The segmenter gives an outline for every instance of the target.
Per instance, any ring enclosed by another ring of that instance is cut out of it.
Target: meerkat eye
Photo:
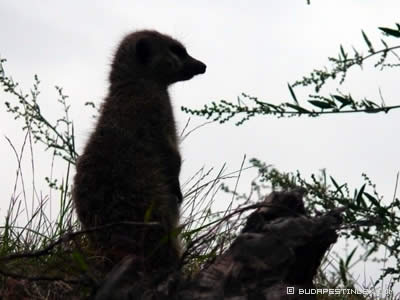
[[[185,48],[180,45],[175,44],[171,46],[170,45],[170,50],[172,53],[180,58],[182,58],[188,55],[187,54],[187,53]]]

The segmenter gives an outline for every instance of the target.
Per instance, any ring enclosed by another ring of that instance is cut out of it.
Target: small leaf
[[[383,31],[386,35],[392,36],[398,38],[400,38],[400,29],[396,30],[389,28],[383,27],[379,27],[379,29]]]
[[[347,58],[347,54],[346,54],[342,45],[340,45],[340,51],[342,55],[344,60],[348,59]]]
[[[95,106],[94,102],[88,101],[84,103],[85,106],[89,106],[93,108],[95,108]]]
[[[372,204],[378,207],[380,207],[380,205],[379,200],[374,197],[370,194],[366,192],[364,192],[364,194],[368,199],[371,203]]]
[[[147,209],[144,216],[144,221],[145,223],[150,222],[152,213],[153,211],[154,203],[153,201]]]
[[[336,107],[331,104],[332,103],[322,101],[314,100],[308,100],[308,102],[315,106],[323,109],[333,108]]]
[[[362,203],[365,205],[365,203],[362,197],[364,193],[364,191],[366,184],[364,184],[360,189],[355,198],[355,200],[358,206]]]
[[[81,253],[77,252],[79,251],[74,250],[72,253],[72,255],[73,259],[77,262],[78,266],[82,269],[80,270],[87,271],[89,269],[88,265],[86,263],[84,258]]]
[[[365,258],[367,258],[377,250],[376,248],[378,247],[374,246],[372,248],[371,246],[371,250],[370,248],[367,253],[364,254]]]
[[[346,98],[339,95],[332,95],[333,98],[342,103],[342,107],[352,104],[352,100]]]
[[[369,52],[372,53],[374,52],[374,50],[372,46],[372,44],[367,36],[363,30],[362,29],[362,33],[364,40],[366,43],[369,49]]]
[[[300,113],[312,113],[306,109],[302,108],[301,106],[295,105],[289,103],[285,103],[286,106],[294,109]]]
[[[332,176],[330,176],[330,178],[332,182],[336,188],[337,190],[335,191],[341,192],[339,193],[343,196],[344,194],[341,189],[346,185],[344,184],[340,186],[338,184]]]
[[[299,104],[295,94],[292,88],[288,82],[288,88],[290,92],[292,97],[296,104]]]
[[[338,184],[332,176],[330,176],[330,178],[332,182],[335,186],[337,189],[337,190],[341,190],[340,189]]]
[[[356,250],[357,250],[358,247],[356,246],[351,252],[347,258],[346,257],[346,261],[345,264],[348,269],[349,267],[349,265],[351,260],[354,255]]]
[[[346,274],[347,272],[346,267],[343,260],[341,259],[340,258],[339,265],[339,270],[340,276],[342,281],[345,286],[347,285],[347,274]]]

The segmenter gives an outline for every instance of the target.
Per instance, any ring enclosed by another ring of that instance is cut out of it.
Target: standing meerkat
[[[180,248],[177,236],[177,229],[179,217],[179,208],[182,198],[179,181],[181,162],[174,118],[169,95],[167,89],[170,84],[191,79],[194,75],[205,73],[206,65],[190,56],[182,44],[169,36],[153,31],[145,30],[132,33],[124,37],[116,52],[111,67],[109,92],[103,103],[97,124],[77,162],[73,193],[73,199],[78,217],[84,228],[101,227],[88,236],[92,246],[114,264],[127,255],[134,257],[138,267],[144,271],[173,266],[179,261]],[[157,222],[160,226],[141,226],[140,223]],[[132,222],[138,224],[120,225],[103,226],[122,222]]]

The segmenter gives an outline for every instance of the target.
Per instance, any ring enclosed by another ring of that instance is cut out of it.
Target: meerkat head
[[[146,30],[132,33],[123,39],[115,55],[110,76],[111,83],[116,80],[131,79],[141,79],[153,81],[164,85],[168,85],[177,82],[191,79],[193,76],[204,73],[206,69],[206,65],[200,61],[190,56],[183,45],[176,40],[166,35],[161,34],[155,31],[150,31]]]

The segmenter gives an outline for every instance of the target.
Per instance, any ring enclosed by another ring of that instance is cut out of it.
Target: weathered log
[[[147,278],[136,280],[134,284],[122,284],[129,276],[129,266],[131,261],[128,257],[110,273],[96,295],[96,300],[110,300],[114,299],[125,300],[138,299],[142,300],[167,299],[192,300],[252,300],[315,299],[314,295],[299,294],[298,292],[313,288],[313,279],[324,255],[332,243],[336,242],[337,236],[336,232],[341,222],[340,214],[344,210],[339,208],[319,217],[309,217],[304,209],[303,198],[305,190],[301,189],[297,189],[287,192],[273,192],[261,202],[261,206],[248,217],[247,222],[241,233],[226,252],[218,257],[212,264],[200,272],[191,280],[182,279],[177,271],[165,276],[161,281]]]

